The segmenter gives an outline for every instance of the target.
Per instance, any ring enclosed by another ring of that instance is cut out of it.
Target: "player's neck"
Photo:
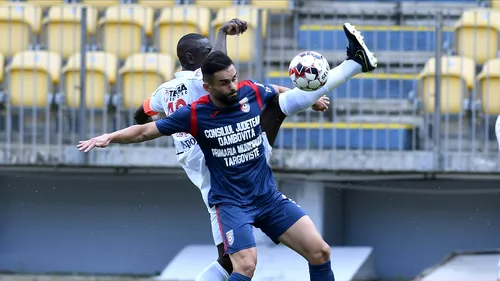
[[[228,105],[221,102],[214,97],[210,94],[209,93],[209,97],[212,102],[216,107],[220,108],[224,108],[228,107]]]

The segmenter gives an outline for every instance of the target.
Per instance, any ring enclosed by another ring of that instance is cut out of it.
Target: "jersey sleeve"
[[[177,110],[166,118],[161,119],[155,122],[158,129],[161,134],[169,136],[175,133],[184,132],[190,132],[190,127],[191,109],[191,105],[187,105]]]
[[[146,99],[143,105],[144,111],[145,109],[146,114],[159,113],[163,112],[162,96],[163,94],[166,90],[166,88],[162,85],[162,86],[158,87],[153,93],[150,98]]]
[[[277,93],[276,92],[274,88],[274,87],[269,84],[256,82],[252,82],[256,85],[257,85],[258,93],[256,94],[259,94],[262,100],[263,104],[265,104],[269,101],[276,96]]]

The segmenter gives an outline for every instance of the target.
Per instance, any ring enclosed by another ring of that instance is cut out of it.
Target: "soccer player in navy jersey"
[[[229,254],[234,270],[228,281],[251,280],[256,266],[257,255],[255,240],[253,236],[252,225],[259,228],[276,243],[283,243],[304,257],[309,263],[311,281],[333,281],[334,277],[330,262],[330,248],[318,232],[312,221],[300,207],[280,193],[276,187],[271,169],[266,162],[261,135],[260,116],[263,106],[274,99],[277,99],[282,112],[289,116],[306,109],[322,96],[358,73],[371,71],[377,67],[377,60],[364,43],[361,35],[352,25],[345,23],[344,29],[349,41],[346,60],[340,65],[330,71],[326,85],[317,91],[305,92],[296,88],[277,95],[279,90],[276,86],[263,84],[249,80],[238,82],[236,69],[230,58],[222,52],[214,52],[209,55],[201,67],[204,81],[204,87],[209,94],[190,104],[179,109],[167,118],[144,125],[137,125],[112,133],[81,142],[77,147],[82,151],[88,152],[95,147],[105,147],[112,143],[136,143],[180,132],[189,132],[197,141],[205,157],[206,164],[211,175],[211,187],[208,197],[209,207],[215,207],[226,252]]]

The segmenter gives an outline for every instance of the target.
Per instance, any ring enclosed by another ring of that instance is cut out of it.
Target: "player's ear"
[[[194,58],[192,54],[188,52],[186,52],[185,55],[185,59],[188,64],[194,64]]]
[[[204,82],[203,85],[203,89],[204,87],[205,91],[209,92],[209,89],[210,87],[208,83]]]

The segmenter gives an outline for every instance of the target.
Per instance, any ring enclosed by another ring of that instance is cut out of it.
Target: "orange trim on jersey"
[[[252,88],[254,90],[259,107],[260,107],[261,110],[263,106],[262,103],[262,101],[259,89],[257,85],[248,80],[245,80],[238,83],[238,89],[239,89],[244,86],[248,86]]]
[[[151,117],[157,115],[158,113],[152,110],[150,106],[151,98],[147,98],[143,103],[143,105],[142,106],[145,114]]]
[[[216,216],[218,223],[219,229],[221,233],[221,237],[223,242],[224,248],[224,254],[226,254],[228,250],[228,248],[227,243],[225,238],[226,238],[224,234],[223,229],[220,218],[219,209],[217,205],[216,207]]]

